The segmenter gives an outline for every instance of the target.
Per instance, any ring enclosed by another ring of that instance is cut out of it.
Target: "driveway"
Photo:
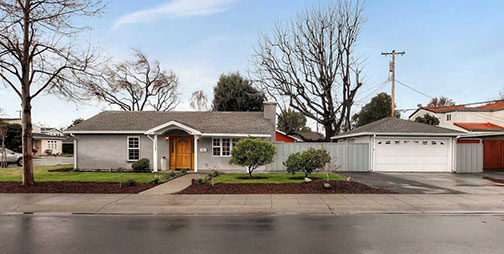
[[[402,173],[398,172],[388,173],[377,173],[373,172],[363,173],[341,173],[345,176],[349,176],[355,181],[363,183],[375,187],[389,190],[404,194],[455,194],[459,193],[476,194],[504,194],[504,184],[496,183],[484,178],[487,177],[498,179],[504,179],[504,172],[495,171],[486,173],[472,174],[436,173],[414,173],[408,172]]]

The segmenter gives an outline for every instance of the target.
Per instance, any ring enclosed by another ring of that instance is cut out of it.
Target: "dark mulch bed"
[[[119,183],[106,183],[84,182],[36,182],[34,186],[26,187],[22,186],[20,182],[0,182],[0,193],[90,193],[113,194],[135,194],[147,190],[157,185],[150,183],[136,183],[136,185],[127,187],[120,187]]]
[[[271,183],[220,183],[213,186],[209,183],[202,184],[196,183],[181,191],[177,194],[322,194],[326,193],[355,194],[395,194],[395,192],[371,187],[360,183],[349,181],[329,181],[333,188],[329,189],[325,189],[323,185],[325,181],[314,181],[310,183],[279,183],[275,184]]]

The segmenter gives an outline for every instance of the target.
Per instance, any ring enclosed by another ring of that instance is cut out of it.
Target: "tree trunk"
[[[22,182],[23,186],[29,186],[34,185],[33,162],[33,147],[32,130],[31,107],[31,99],[27,98],[23,95],[22,112],[22,142],[23,164],[23,175]]]
[[[327,123],[324,124],[325,134],[325,141],[330,141],[333,136],[335,135],[335,131],[334,130],[331,122]]]

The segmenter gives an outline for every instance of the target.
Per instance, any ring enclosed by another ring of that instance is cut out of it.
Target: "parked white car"
[[[18,166],[22,166],[23,159],[22,158],[22,154],[14,152],[8,149],[6,149],[6,155],[8,164],[17,164]],[[0,161],[3,161],[3,153],[1,147],[0,150]]]

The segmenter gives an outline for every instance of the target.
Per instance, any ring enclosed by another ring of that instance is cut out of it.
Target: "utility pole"
[[[392,60],[389,64],[389,72],[391,72],[392,73],[391,78],[391,96],[392,100],[391,105],[391,116],[394,117],[395,117],[395,55],[404,55],[405,53],[404,51],[400,52],[396,52],[395,50],[392,50],[392,52],[382,52],[381,55],[386,56],[392,56]]]

